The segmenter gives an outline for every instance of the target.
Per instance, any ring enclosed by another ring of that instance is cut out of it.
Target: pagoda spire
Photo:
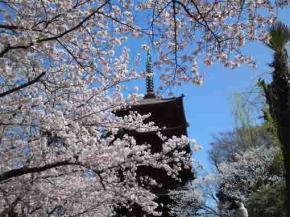
[[[146,86],[147,92],[144,98],[155,98],[154,87],[153,77],[152,66],[152,61],[150,51],[148,48],[147,52],[146,69],[147,76],[146,77]]]

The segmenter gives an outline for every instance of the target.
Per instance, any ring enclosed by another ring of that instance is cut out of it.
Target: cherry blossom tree
[[[238,216],[238,212],[245,212],[246,208],[242,206],[244,201],[248,207],[248,205],[255,206],[260,202],[262,202],[260,209],[256,209],[250,208],[255,212],[259,211],[264,214],[272,213],[278,210],[276,207],[269,206],[269,211],[263,202],[256,199],[256,204],[253,201],[252,194],[256,197],[260,192],[260,187],[264,188],[265,186],[268,188],[277,184],[281,185],[281,181],[283,180],[282,174],[274,174],[273,171],[274,157],[278,150],[275,147],[268,150],[263,148],[255,148],[242,154],[237,154],[235,162],[223,163],[219,165],[220,173],[214,174],[208,174],[202,175],[196,179],[189,185],[184,188],[174,190],[170,192],[170,196],[176,202],[171,208],[171,216],[220,216],[227,217]],[[277,195],[281,192],[275,192]],[[271,195],[268,196],[272,199]]]
[[[149,117],[133,113],[124,117],[115,117],[114,111],[137,102],[140,97],[134,90],[126,97],[122,92],[126,87],[125,82],[145,77],[144,73],[138,71],[139,56],[130,61],[130,51],[125,45],[127,40],[143,39],[147,37],[151,40],[150,46],[156,49],[158,56],[155,65],[164,69],[165,73],[159,75],[165,85],[178,85],[183,81],[198,84],[203,82],[198,72],[199,64],[196,57],[204,55],[204,64],[209,65],[219,61],[226,67],[234,68],[244,63],[254,66],[253,60],[239,52],[239,48],[243,46],[247,40],[267,40],[267,35],[264,28],[275,20],[274,8],[278,2],[250,0],[219,1],[185,0],[146,1],[102,0],[0,0],[0,142],[0,216],[14,215],[29,216],[105,216],[113,214],[116,205],[127,205],[135,202],[142,207],[145,212],[155,215],[161,215],[154,209],[159,205],[154,202],[155,196],[144,186],[161,184],[150,178],[143,186],[138,184],[136,174],[137,166],[145,165],[166,170],[169,176],[176,177],[182,166],[186,168],[192,167],[191,156],[180,150],[191,141],[185,137],[168,139],[164,144],[162,153],[150,153],[150,144],[137,145],[135,139],[125,134],[117,135],[120,129],[140,131],[158,131],[154,123],[143,124],[143,120]],[[143,23],[137,22],[140,17],[149,17]],[[172,163],[178,158],[181,163],[177,165]]]
[[[177,189],[171,190],[169,194],[173,202],[170,206],[170,216],[190,217],[195,216],[206,216],[208,217],[219,216],[219,213],[217,209],[217,199],[215,195],[218,188],[219,180],[218,176],[214,174],[198,174],[198,177],[189,184],[181,188]]]
[[[219,167],[221,176],[223,181],[221,187],[223,192],[232,197],[241,200],[245,200],[252,191],[257,189],[260,186],[264,184],[279,181],[281,181],[283,177],[273,173],[271,170],[276,156],[278,152],[277,148],[271,148],[265,149],[265,146],[246,151],[245,154],[237,155],[237,161],[230,163],[222,163]]]
[[[275,161],[279,149],[275,147],[265,149],[263,145],[262,147],[253,147],[241,154],[236,154],[235,161],[229,162],[223,162],[218,165],[219,171],[215,174],[202,174],[189,185],[185,188],[181,189],[177,189],[170,192],[171,197],[175,202],[171,208],[172,216],[220,216],[227,217],[238,216],[237,212],[246,212],[247,205],[251,206],[251,211],[256,211],[249,202],[253,203],[252,195],[258,194],[260,190],[267,186],[267,187],[279,185],[284,182],[283,175],[279,171],[275,171]],[[266,204],[260,204],[262,210],[267,210]],[[278,210],[274,207],[272,207],[272,212]],[[264,202],[256,199],[255,203]],[[262,213],[270,213],[270,211],[259,212]],[[241,207],[243,203],[246,207],[246,208]],[[276,192],[277,196],[280,192]]]

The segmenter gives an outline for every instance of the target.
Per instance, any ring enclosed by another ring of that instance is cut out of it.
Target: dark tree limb
[[[24,28],[14,25],[12,25],[0,24],[0,29],[4,29],[9,30],[13,32],[15,32],[15,30],[23,29]]]
[[[18,91],[35,83],[39,81],[41,77],[43,77],[46,73],[47,72],[42,72],[42,73],[32,80],[28,82],[17,87],[11,89],[5,92],[1,93],[0,94],[0,98],[10,94],[14,92]]]
[[[62,161],[53,163],[38,167],[23,167],[18,169],[14,169],[0,174],[0,182],[7,180],[11,178],[18,177],[26,174],[43,172],[44,171],[54,168],[63,166],[74,165],[79,165],[79,163],[70,161],[70,159],[68,160]]]
[[[27,45],[22,45],[12,46],[9,44],[6,46],[5,47],[0,53],[0,58],[4,56],[5,54],[11,50],[20,49],[26,49],[32,46],[33,44],[34,43],[30,43]]]

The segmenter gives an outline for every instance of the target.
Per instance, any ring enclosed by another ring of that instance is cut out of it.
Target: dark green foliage
[[[285,46],[289,40],[290,36],[290,31],[288,27],[286,25],[279,21],[278,21],[273,25],[272,25],[269,31],[271,38],[269,41],[270,42],[265,45],[269,46],[272,49],[277,52],[283,52],[285,47]]]
[[[286,215],[286,210],[284,206],[285,196],[285,184],[283,183],[277,183],[279,184],[267,185],[263,186],[257,191],[252,193],[246,204],[247,210],[248,208],[249,217],[285,217]]]

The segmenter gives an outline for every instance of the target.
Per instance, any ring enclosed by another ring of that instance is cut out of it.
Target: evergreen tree
[[[259,81],[260,85],[263,87],[268,105],[269,105],[269,115],[265,115],[267,120],[273,120],[276,125],[277,129],[277,135],[279,139],[282,149],[284,160],[285,171],[286,177],[286,207],[288,207],[288,212],[287,216],[290,217],[290,100],[289,96],[290,92],[290,87],[289,83],[290,81],[288,65],[288,55],[285,47],[289,41],[290,37],[290,31],[288,27],[284,24],[280,22],[276,22],[270,29],[269,33],[270,35],[270,39],[267,45],[274,51],[273,62],[269,65],[273,67],[272,78],[272,82],[268,85],[262,80]]]

